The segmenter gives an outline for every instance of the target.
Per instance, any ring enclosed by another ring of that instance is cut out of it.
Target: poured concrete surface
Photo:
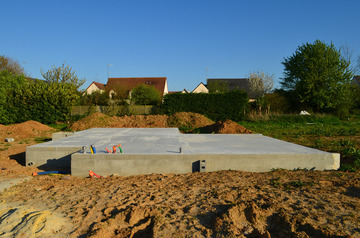
[[[95,128],[78,132],[71,136],[53,141],[28,147],[26,153],[26,164],[44,168],[69,168],[71,163],[71,174],[77,176],[87,176],[89,169],[104,176],[114,174],[125,176],[138,174],[161,173],[186,173],[196,171],[201,160],[206,164],[205,171],[232,170],[239,170],[256,172],[269,171],[274,168],[295,169],[310,169],[321,170],[338,169],[340,162],[339,154],[333,154],[256,134],[181,134],[177,128]],[[122,144],[123,154],[108,154],[104,148],[112,149],[112,145]],[[82,146],[95,145],[98,154],[91,154],[89,150],[83,153]]]

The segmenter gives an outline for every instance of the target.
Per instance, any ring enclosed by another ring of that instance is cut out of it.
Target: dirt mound
[[[34,121],[27,121],[27,122],[6,126],[0,126],[0,139],[2,142],[6,138],[11,137],[9,138],[13,138],[16,140],[20,140],[25,138],[41,136],[44,132],[54,131],[54,129],[48,126],[38,122]]]
[[[244,127],[235,122],[228,119],[224,121],[225,122],[220,121],[214,124],[204,127],[201,128],[201,131],[205,133],[225,134],[252,134],[252,132]]]
[[[74,131],[79,131],[88,129],[92,128],[101,127],[109,127],[108,122],[109,124],[110,118],[110,117],[102,113],[98,112],[96,112],[74,123],[73,124],[70,128]]]
[[[110,127],[118,127],[139,128],[146,128],[150,127],[159,128],[164,128],[168,127],[167,125],[167,121],[168,117],[165,115],[131,115],[133,116],[113,117],[111,119]]]
[[[74,123],[70,128],[75,131],[78,131],[93,128],[100,127],[111,128],[115,127],[122,128],[148,128],[146,127],[160,128],[175,127],[182,128],[180,127],[197,128],[202,127],[213,124],[213,121],[200,114],[194,113],[187,113],[183,112],[174,114],[174,115],[169,117],[165,115],[137,115],[118,117],[110,117],[104,114],[97,112],[86,117]]]
[[[177,127],[179,128],[184,127],[197,128],[206,126],[210,125],[214,123],[215,122],[211,120],[203,115],[197,113],[185,112],[179,112],[181,113],[176,113],[168,118],[168,125],[171,127]]]

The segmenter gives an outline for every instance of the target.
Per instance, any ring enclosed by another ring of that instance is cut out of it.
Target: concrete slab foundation
[[[263,172],[278,168],[291,169],[303,169],[326,170],[338,169],[340,165],[340,155],[326,152],[286,142],[257,134],[244,135],[238,134],[181,134],[177,128],[95,128],[75,133],[71,136],[53,141],[28,147],[26,151],[26,165],[49,169],[58,168],[70,169],[73,176],[87,177],[90,170],[103,176],[114,174],[122,176],[157,173],[186,173],[198,171],[238,170],[254,172]],[[107,154],[105,147],[111,150],[113,145],[122,145],[123,153]],[[91,154],[89,148],[83,152],[82,147],[94,145],[98,153]]]

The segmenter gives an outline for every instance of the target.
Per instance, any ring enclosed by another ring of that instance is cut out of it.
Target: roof
[[[90,87],[90,86],[94,84],[95,85],[101,90],[104,90],[105,92],[105,85],[104,84],[93,81],[86,89],[85,91],[87,91]]]
[[[115,89],[118,87],[122,87],[125,89],[130,90],[136,86],[146,84],[144,85],[154,86],[157,90],[161,92],[162,96],[164,95],[165,87],[166,89],[166,84],[167,80],[166,77],[134,77],[132,78],[108,78],[108,81],[105,87],[109,90]]]
[[[105,90],[105,85],[101,83],[95,82],[96,81],[92,82],[101,90]]]
[[[201,90],[199,91],[203,93],[208,93],[209,91],[205,84],[201,82],[192,92],[193,93],[200,93],[198,92],[197,91],[197,90]]]
[[[355,75],[353,78],[353,83],[354,83],[360,86],[360,75]]]
[[[223,81],[227,82],[228,87],[230,91],[238,89],[238,90],[242,90],[246,91],[250,99],[252,96],[250,92],[250,83],[249,78],[213,78],[211,79],[207,79],[207,85],[209,85],[209,82],[220,81],[225,82]]]

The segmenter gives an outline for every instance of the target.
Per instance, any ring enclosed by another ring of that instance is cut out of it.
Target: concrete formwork
[[[123,176],[156,173],[185,173],[197,171],[239,170],[255,172],[269,171],[274,168],[327,170],[340,168],[340,154],[333,154],[256,134],[246,135],[233,134],[229,135],[213,134],[181,134],[177,128],[95,128],[88,130],[74,133],[72,136],[50,142],[28,147],[26,153],[26,161],[28,165],[32,164],[38,167],[70,167],[71,160],[71,175],[83,177],[88,176],[89,170],[104,176],[114,174]],[[111,149],[113,145],[122,144],[123,154],[107,154],[105,147]],[[98,154],[91,154],[88,149],[84,154],[81,147],[94,144]]]

